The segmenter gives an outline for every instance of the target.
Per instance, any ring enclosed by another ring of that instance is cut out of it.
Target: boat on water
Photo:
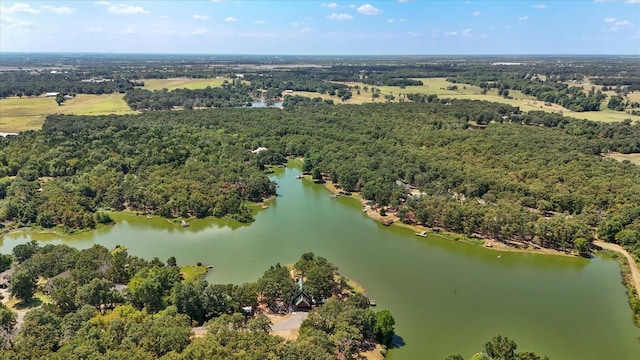
[[[497,258],[500,259],[502,258],[502,255],[498,255]]]
[[[181,220],[181,226],[184,227],[188,227],[190,225],[187,221],[183,220]]]
[[[423,237],[426,237],[427,236],[427,232],[426,231],[422,231],[420,232],[416,232],[415,235]]]

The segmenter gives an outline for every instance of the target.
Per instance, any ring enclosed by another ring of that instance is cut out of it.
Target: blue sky
[[[449,1],[404,0],[372,1],[205,1],[0,1],[0,52],[26,51],[33,52],[193,53],[206,54],[301,54],[305,55],[406,54],[428,55],[459,54],[640,54],[640,0]]]

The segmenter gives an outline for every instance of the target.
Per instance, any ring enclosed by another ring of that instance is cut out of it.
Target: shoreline
[[[381,223],[385,220],[393,220],[391,226],[395,226],[408,229],[415,231],[416,235],[421,232],[425,232],[426,236],[438,236],[448,240],[461,241],[493,250],[504,252],[516,252],[559,256],[572,257],[577,257],[581,255],[550,249],[546,249],[532,244],[510,241],[507,243],[488,238],[479,238],[477,242],[469,239],[464,235],[446,232],[442,233],[430,228],[418,225],[407,224],[400,222],[398,217],[393,213],[388,215],[382,216],[363,199],[359,193],[353,193],[350,195],[345,195],[330,181],[325,180],[322,185],[333,194],[337,194],[354,199],[359,201],[368,217],[377,222]],[[634,258],[623,248],[619,245],[598,240],[594,240],[593,245],[601,250],[594,249],[594,252],[603,250],[607,251],[611,251],[622,256],[617,261],[619,262],[623,285],[627,288],[627,295],[632,312],[634,308],[634,304],[640,300],[640,270]],[[634,314],[634,324],[640,328],[640,314]],[[305,175],[304,179],[313,181],[310,177]]]
[[[351,193],[351,195],[346,195],[340,190],[329,180],[324,180],[323,186],[333,194],[358,200],[363,207],[363,211],[368,217],[377,222],[381,223],[384,221],[394,221],[390,226],[395,226],[408,229],[414,231],[416,234],[424,231],[429,236],[437,236],[449,240],[456,241],[460,241],[474,245],[481,246],[487,249],[492,250],[506,252],[515,252],[539,254],[572,257],[580,256],[574,254],[556,250],[539,247],[529,243],[512,241],[504,242],[489,238],[481,237],[473,239],[466,236],[467,235],[453,233],[438,229],[418,225],[402,223],[394,213],[389,213],[384,216],[380,215],[377,209],[370,206],[364,198],[358,193]],[[303,175],[306,180],[316,183],[309,175]]]
[[[626,286],[627,282],[631,287],[635,288],[636,295],[640,300],[640,270],[632,256],[623,248],[619,245],[611,243],[604,242],[599,240],[595,240],[593,244],[605,250],[611,251],[621,255],[625,259],[626,267],[628,267],[627,271],[621,267],[621,272],[623,276],[623,281]]]

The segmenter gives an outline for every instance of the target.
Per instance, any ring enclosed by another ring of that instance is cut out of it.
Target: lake
[[[215,266],[207,280],[214,283],[240,283],[256,280],[271,264],[295,262],[302,253],[311,251],[337,265],[341,273],[364,286],[369,297],[378,301],[376,310],[389,309],[395,317],[398,348],[390,351],[389,359],[443,359],[446,355],[459,353],[468,358],[496,334],[507,336],[518,343],[520,351],[528,350],[555,359],[640,359],[640,330],[633,325],[617,262],[600,255],[590,259],[506,252],[502,253],[481,247],[435,237],[422,238],[414,235],[412,231],[396,227],[385,227],[366,217],[357,201],[345,198],[332,199],[323,187],[294,177],[301,171],[291,168],[278,170],[273,179],[279,183],[277,199],[256,215],[256,221],[249,226],[221,220],[193,220],[187,229],[157,217],[149,220],[142,216],[118,215],[119,224],[90,233],[63,238],[48,234],[13,233],[0,238],[0,250],[6,254],[16,245],[33,239],[85,248],[97,243],[112,248],[118,244],[126,246],[131,254],[147,258],[158,257],[162,260],[174,255],[180,264],[190,264],[198,261]]]

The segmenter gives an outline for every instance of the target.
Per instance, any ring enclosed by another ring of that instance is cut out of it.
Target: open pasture
[[[48,97],[24,97],[20,98],[16,97],[0,99],[0,131],[5,132],[18,132],[28,130],[35,130],[40,129],[47,115],[58,114],[95,115],[120,114],[133,113],[126,103],[123,99],[123,94],[114,94],[92,95],[79,94],[75,98],[65,101],[59,107],[54,98]]]
[[[214,79],[210,78],[206,79],[177,78],[171,78],[167,79],[147,79],[143,80],[145,84],[143,88],[151,91],[165,89],[169,90],[186,88],[191,90],[198,89],[203,89],[207,87],[220,87],[224,81],[232,81],[228,78],[220,79]]]
[[[386,102],[384,96],[388,94],[394,95],[397,103],[400,94],[416,93],[420,94],[435,95],[442,98],[454,98],[459,99],[482,100],[501,103],[519,107],[523,111],[540,111],[561,113],[565,116],[585,119],[593,121],[617,122],[629,119],[640,122],[640,116],[633,116],[625,113],[606,109],[598,112],[574,112],[556,104],[551,104],[540,101],[531,96],[523,94],[516,90],[510,90],[510,99],[499,96],[496,89],[489,90],[486,94],[482,94],[482,88],[466,84],[455,84],[448,81],[444,78],[419,78],[423,82],[423,86],[408,86],[404,89],[392,86],[372,86],[380,90],[380,97],[374,100],[378,102]],[[350,86],[359,85],[361,94],[357,95],[354,91],[352,99],[347,102],[356,104],[373,101],[371,94],[371,86],[356,82],[346,82]],[[457,90],[448,90],[447,88],[457,85]],[[363,92],[364,86],[368,86],[369,92]],[[336,103],[340,103],[339,99],[332,97]]]
[[[611,152],[603,156],[609,158],[614,159],[621,162],[627,160],[632,163],[638,165],[640,165],[640,153],[626,154],[619,153],[615,152]]]

